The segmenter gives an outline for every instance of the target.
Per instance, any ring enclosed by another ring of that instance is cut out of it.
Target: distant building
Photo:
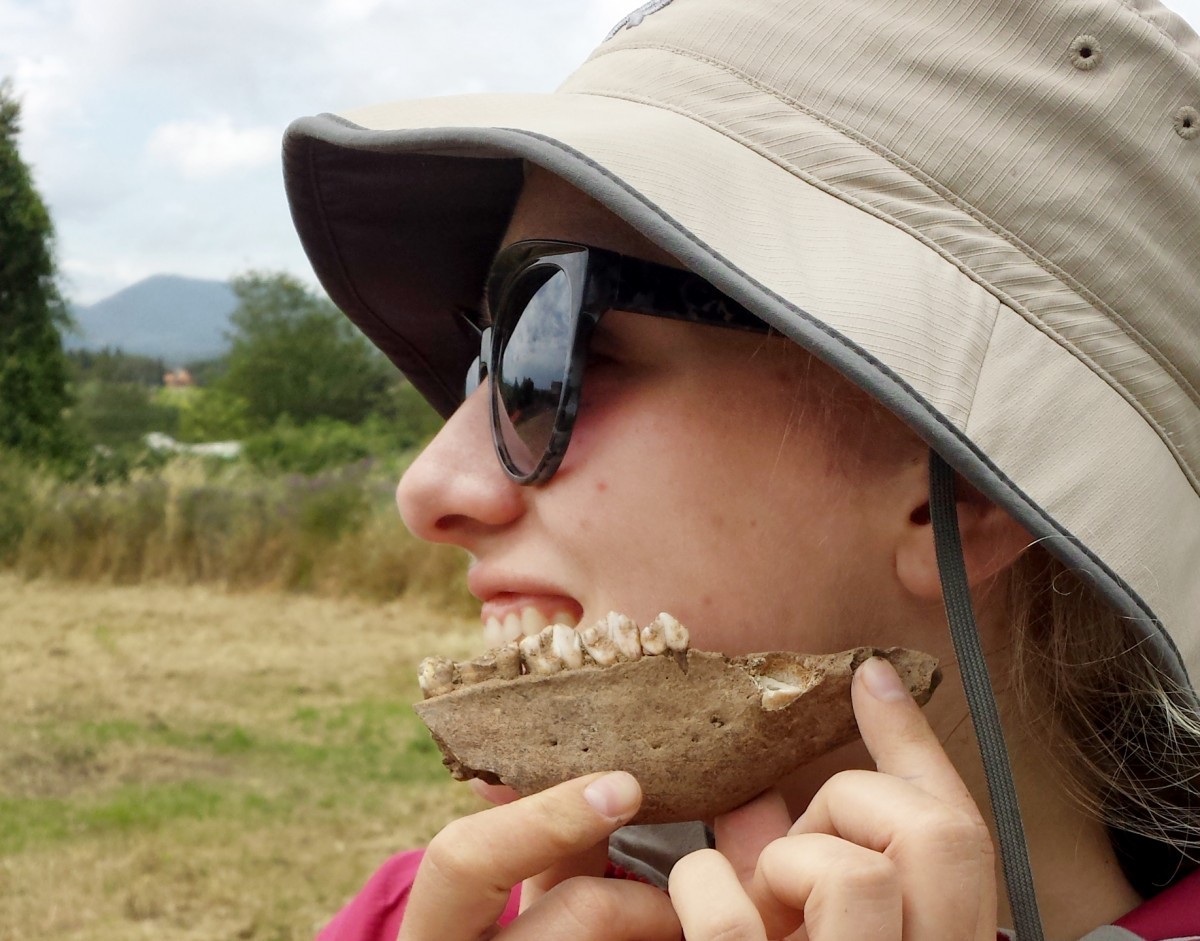
[[[186,368],[181,368],[177,370],[166,372],[163,376],[163,385],[170,388],[177,388],[190,387],[194,385],[194,381],[192,376]]]

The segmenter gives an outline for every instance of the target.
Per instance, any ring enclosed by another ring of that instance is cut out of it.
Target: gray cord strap
[[[987,665],[980,646],[963,556],[956,508],[954,471],[936,452],[930,451],[930,509],[938,565],[949,626],[984,767],[1016,935],[1017,941],[1043,941],[1043,932],[1012,773]]]

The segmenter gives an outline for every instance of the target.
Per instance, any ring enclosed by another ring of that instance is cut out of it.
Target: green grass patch
[[[124,719],[46,724],[37,728],[36,738],[63,753],[73,747],[92,754],[114,743],[164,747],[217,757],[233,756],[285,769],[308,771],[323,770],[340,779],[350,777],[365,781],[432,782],[444,775],[438,750],[406,701],[366,700],[322,708],[308,706],[297,708],[284,730],[252,729],[229,723],[209,723],[188,727],[170,725],[158,718],[140,722]]]
[[[71,793],[63,797],[0,796],[0,855],[11,855],[45,843],[153,830],[180,820],[233,819],[246,824],[292,815],[379,803],[373,788],[435,784],[446,779],[438,751],[406,703],[369,700],[324,708],[302,707],[281,730],[255,729],[227,723],[202,724],[190,728],[169,725],[159,720],[140,722],[119,717],[89,722],[47,724],[36,728],[41,754],[64,777],[78,780]],[[152,756],[166,751],[192,760],[181,762],[189,777],[183,780],[115,786],[101,775],[82,773],[106,765],[106,756],[119,748]],[[213,759],[209,772],[204,759]]]
[[[107,794],[78,799],[52,798],[0,798],[0,855],[12,855],[38,845],[85,837],[103,838],[135,831],[155,830],[175,821],[209,819],[227,810],[226,804],[239,798],[214,784],[194,781],[184,781],[158,785],[127,785]],[[263,814],[273,809],[270,802],[251,805],[254,813]]]

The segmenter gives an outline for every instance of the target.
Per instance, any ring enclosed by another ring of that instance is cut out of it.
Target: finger
[[[847,771],[828,779],[790,830],[790,835],[828,834],[885,856],[897,866],[905,904],[906,937],[995,937],[995,881],[990,837],[981,819],[937,798],[906,781],[875,772]]]
[[[855,714],[862,737],[879,771],[910,782],[936,797],[973,812],[976,808],[970,794],[919,707],[909,694],[891,664],[882,658],[874,657],[864,662],[855,673],[852,684],[852,698]]]
[[[950,933],[924,936],[904,931],[903,885],[895,864],[882,854],[829,835],[817,833],[783,838],[763,849],[751,888],[769,938],[788,937],[803,923],[809,941],[835,941],[852,938],[869,938],[875,941],[898,941],[903,937],[960,937]]]
[[[476,941],[501,915],[514,885],[564,859],[596,845],[635,814],[642,796],[636,781],[624,771],[584,776],[523,799],[453,821],[430,842],[414,882],[399,938],[404,939],[437,938],[441,941]]]
[[[605,837],[595,845],[578,854],[565,858],[523,882],[520,903],[521,912],[530,907],[555,886],[572,878],[583,876],[599,877],[604,875],[608,861],[609,840]]]
[[[725,941],[765,941],[767,935],[757,909],[745,891],[734,867],[719,851],[704,849],[689,854],[674,865],[669,878],[670,897],[687,941],[705,941],[710,938]]]
[[[786,834],[792,821],[783,798],[777,790],[771,789],[731,812],[715,818],[713,827],[716,847],[729,861],[740,881],[746,883],[753,877],[760,851],[772,841]]]
[[[582,877],[569,880],[556,886],[500,933],[501,941],[545,941],[549,939],[569,939],[573,941],[680,941],[680,925],[668,896],[656,887],[627,880]]]
[[[990,834],[968,789],[920,709],[904,687],[891,664],[880,658],[871,658],[862,665],[853,677],[852,696],[856,716],[863,739],[879,771],[908,782],[960,810],[975,828],[980,857],[981,882],[979,898],[979,915],[985,935],[989,929],[985,926],[995,918],[997,903],[994,850]]]

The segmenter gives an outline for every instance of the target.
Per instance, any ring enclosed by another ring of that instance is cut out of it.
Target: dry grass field
[[[480,644],[470,621],[409,603],[384,604],[268,593],[238,595],[203,587],[125,587],[0,576],[0,938],[108,941],[119,939],[308,939],[389,854],[424,842],[447,820],[477,806],[465,788],[450,781],[409,705],[417,696],[414,665],[429,652],[465,655]]]

